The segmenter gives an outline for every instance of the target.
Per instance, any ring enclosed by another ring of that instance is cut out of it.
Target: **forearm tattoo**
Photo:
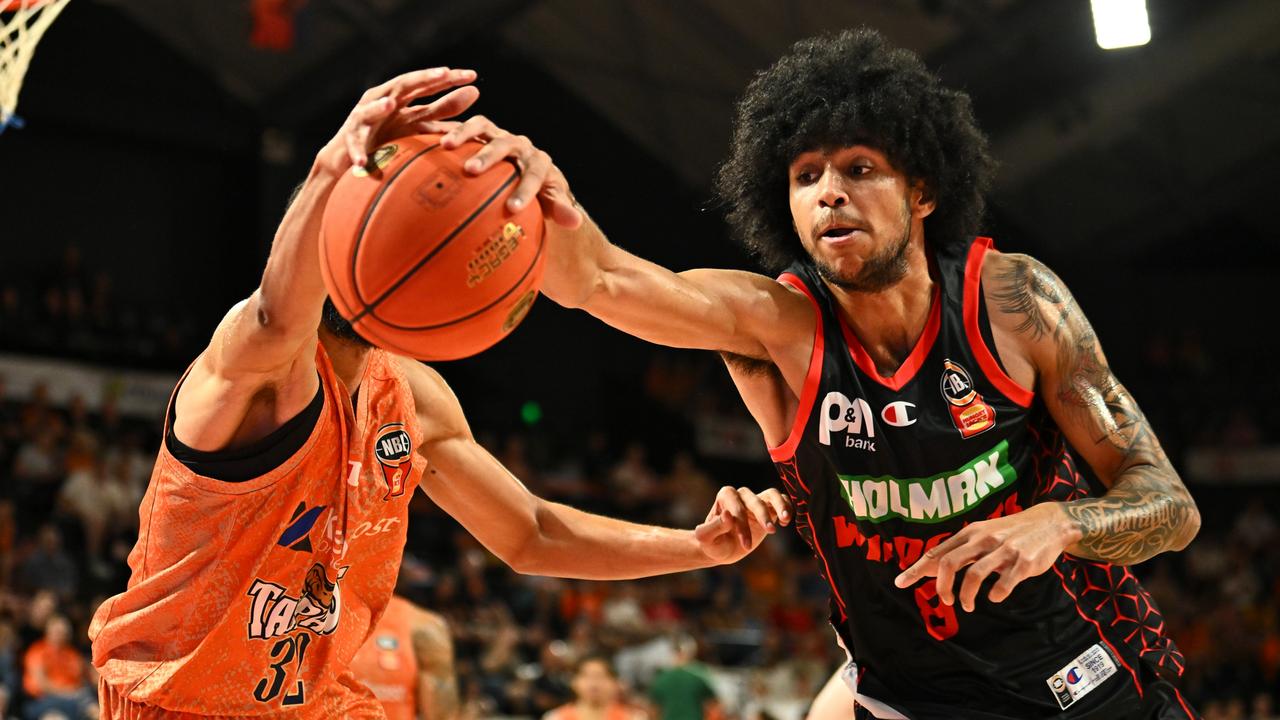
[[[1185,547],[1196,534],[1200,518],[1192,498],[1163,451],[1148,422],[1135,401],[1110,370],[1093,329],[1061,281],[1041,263],[1023,256],[1005,256],[1008,268],[999,273],[992,295],[1002,313],[1015,316],[1018,321],[1015,331],[1039,343],[1047,338],[1056,348],[1057,389],[1052,399],[1071,422],[1088,429],[1089,440],[1116,455],[1114,479],[1107,494],[1063,504],[1064,510],[1083,536],[1069,551],[1084,557],[1124,565],[1141,562],[1163,551]]]

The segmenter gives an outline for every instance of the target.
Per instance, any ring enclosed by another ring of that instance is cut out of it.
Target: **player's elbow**
[[[1183,525],[1183,531],[1179,536],[1179,540],[1174,549],[1180,551],[1185,549],[1194,539],[1197,536],[1201,526],[1201,515],[1194,501],[1188,498],[1188,505],[1185,511],[1185,517]]]
[[[554,541],[548,529],[555,521],[550,505],[540,499],[535,499],[535,507],[522,531],[516,535],[520,540],[501,558],[511,569],[521,575],[560,576],[565,570],[557,560]]]

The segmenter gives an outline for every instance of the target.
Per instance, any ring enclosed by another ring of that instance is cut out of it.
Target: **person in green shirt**
[[[659,672],[650,687],[649,694],[657,708],[659,720],[701,720],[720,716],[717,697],[704,667],[696,661],[697,642],[689,635],[681,635],[675,639],[676,661],[673,666]]]

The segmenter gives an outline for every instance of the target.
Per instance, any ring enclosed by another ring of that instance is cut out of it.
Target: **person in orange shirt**
[[[571,684],[575,697],[574,701],[553,709],[544,716],[542,720],[646,720],[647,716],[645,712],[624,702],[622,698],[622,689],[617,676],[609,660],[601,655],[588,655],[577,662]]]
[[[24,657],[23,688],[31,700],[24,712],[30,717],[39,718],[48,713],[59,713],[68,718],[96,717],[94,698],[89,684],[85,659],[79,650],[69,644],[71,625],[62,615],[52,615],[47,622],[44,637],[31,645]]]
[[[390,602],[405,542],[408,500],[416,486],[518,573],[617,580],[736,562],[793,515],[778,491],[723,488],[705,520],[694,532],[642,526],[588,514],[536,497],[475,440],[457,400],[440,375],[421,363],[374,348],[357,335],[326,300],[318,249],[321,213],[339,177],[367,160],[371,149],[402,136],[441,130],[440,120],[465,111],[477,98],[473,71],[438,68],[407,73],[367,91],[335,137],[321,149],[280,224],[258,289],[230,310],[176,388],[167,411],[161,448],[140,511],[139,538],[128,559],[132,573],[126,591],[101,603],[89,630],[103,717],[137,720],[208,715],[311,718],[384,718],[382,704],[348,671],[348,664]],[[543,189],[544,172],[527,172],[508,203],[542,202],[546,217],[570,224],[582,222],[570,200]],[[409,103],[443,91],[449,92],[426,106]]]
[[[450,720],[458,715],[458,691],[454,668],[453,648],[448,624],[440,615],[421,608],[398,595],[392,597],[386,611],[352,661],[351,669],[356,678],[370,689],[385,709],[388,720]]]

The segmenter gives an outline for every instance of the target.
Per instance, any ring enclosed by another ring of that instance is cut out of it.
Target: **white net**
[[[70,0],[0,0],[0,131],[14,122],[19,92],[30,62],[39,41]]]

